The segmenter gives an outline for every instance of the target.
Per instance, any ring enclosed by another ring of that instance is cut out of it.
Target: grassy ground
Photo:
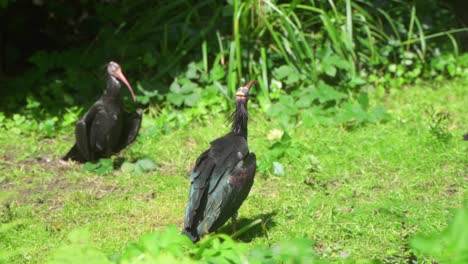
[[[279,161],[285,165],[285,176],[274,176],[269,173],[259,173],[250,195],[239,212],[241,226],[260,218],[264,221],[265,230],[258,225],[239,238],[253,245],[268,245],[287,238],[308,237],[315,241],[315,249],[321,257],[337,261],[346,255],[354,259],[375,258],[388,262],[406,262],[409,255],[408,242],[410,235],[444,229],[453,209],[461,206],[468,180],[467,142],[462,140],[462,135],[468,132],[466,109],[468,103],[467,80],[447,83],[416,86],[390,95],[383,101],[392,116],[391,121],[350,130],[338,127],[319,127],[307,129],[300,126],[290,132],[295,146],[301,146],[301,157],[284,157]],[[2,205],[0,216],[0,254],[5,254],[11,263],[43,263],[52,250],[62,243],[71,230],[82,228],[89,230],[96,247],[109,254],[121,251],[127,243],[150,231],[163,229],[170,223],[182,227],[188,188],[188,174],[199,154],[209,146],[209,142],[228,130],[224,122],[225,116],[213,116],[208,124],[193,124],[188,127],[165,133],[151,129],[153,120],[147,119],[137,142],[119,156],[133,159],[150,158],[158,164],[158,169],[140,175],[125,173],[118,170],[103,176],[81,171],[81,165],[60,163],[57,159],[67,151],[73,140],[73,127],[52,139],[40,139],[33,135],[14,135],[7,131],[0,133],[0,198]],[[249,144],[261,162],[272,142],[265,137],[270,130],[278,127],[260,114],[258,109],[250,108],[255,122],[250,123]],[[440,127],[439,137],[449,134],[454,136],[446,142],[431,133],[430,127],[434,122],[431,111],[451,114],[446,127]],[[315,170],[305,169],[308,154],[316,157]],[[229,224],[221,230],[228,233],[232,230]],[[11,223],[15,228],[4,228]]]

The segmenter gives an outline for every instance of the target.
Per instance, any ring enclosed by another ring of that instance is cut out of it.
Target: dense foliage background
[[[259,156],[259,172],[279,176],[286,174],[282,157],[305,165],[312,174],[322,169],[317,157],[302,154],[309,147],[290,136],[296,127],[338,126],[346,130],[389,120],[390,115],[380,100],[390,94],[427,81],[439,82],[468,75],[468,17],[468,2],[461,0],[444,1],[438,0],[330,0],[326,1],[234,0],[223,1],[211,0],[192,1],[186,0],[158,1],[130,0],[58,0],[54,1],[0,0],[0,128],[15,136],[29,134],[42,139],[51,139],[62,131],[70,132],[77,119],[101,94],[104,87],[104,65],[111,60],[117,61],[136,90],[138,105],[145,107],[145,130],[140,137],[148,141],[152,133],[168,133],[177,128],[188,128],[191,123],[204,121],[232,109],[232,94],[239,85],[256,78],[259,82],[254,88],[250,106],[277,126],[267,134],[269,144]],[[93,259],[97,262],[137,263],[143,255],[148,262],[169,261],[241,262],[261,263],[270,262],[311,263],[319,258],[311,248],[313,241],[302,239],[251,249],[225,235],[215,235],[196,245],[190,243],[172,226],[163,232],[148,234],[112,257],[92,247],[86,232],[78,231],[69,235],[69,243],[55,250],[49,259],[53,264]],[[442,233],[428,237],[417,236],[404,251],[409,262],[414,254],[428,254],[441,261],[466,261],[466,245],[462,228],[467,219],[466,202],[452,224]],[[429,133],[440,145],[451,140],[448,112],[428,107]],[[134,159],[121,164],[121,171],[139,174],[157,168],[153,161],[146,159]],[[0,210],[0,237],[22,224],[14,221],[8,205]],[[82,171],[104,174],[114,169],[113,160],[103,160],[98,164],[86,164]],[[135,108],[125,91],[127,108]],[[13,259],[22,253],[9,251]],[[320,189],[319,183],[303,181]],[[0,176],[0,182],[9,180]]]
[[[229,99],[232,92],[240,83],[255,78],[261,82],[256,96],[260,106],[274,116],[282,116],[286,110],[294,112],[313,106],[316,113],[335,105],[367,111],[366,94],[374,90],[382,94],[389,88],[400,88],[419,79],[443,79],[460,75],[468,62],[465,56],[459,57],[460,50],[466,47],[464,23],[467,15],[459,13],[467,5],[461,1],[400,1],[396,0],[376,1],[263,1],[259,0],[243,1],[186,1],[111,1],[49,1],[1,0],[0,5],[1,20],[1,58],[2,110],[11,112],[28,103],[27,98],[37,101],[48,111],[63,112],[65,108],[80,105],[88,105],[101,93],[103,86],[103,65],[110,60],[118,61],[137,89],[139,103],[168,104],[177,107],[192,107],[202,98],[220,102],[221,98]],[[359,104],[341,105],[351,97],[357,97]],[[277,100],[285,105],[270,108]],[[345,115],[337,121],[348,121]],[[283,117],[285,123],[295,122]]]

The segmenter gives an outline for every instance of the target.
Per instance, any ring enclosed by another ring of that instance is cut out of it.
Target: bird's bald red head
[[[131,85],[130,84],[123,73],[119,64],[113,61],[110,61],[107,66],[107,70],[108,74],[118,79],[124,83],[126,85],[130,92],[132,96],[133,101],[135,102],[136,100],[136,98]]]
[[[247,100],[249,94],[250,88],[253,84],[257,82],[256,80],[252,80],[244,86],[239,88],[238,89],[236,93],[236,97],[238,100],[241,99]]]

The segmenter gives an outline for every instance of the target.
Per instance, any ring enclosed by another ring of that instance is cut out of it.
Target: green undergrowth
[[[442,263],[455,263],[466,251],[466,243],[459,228],[466,220],[466,205],[451,226],[446,225],[466,199],[467,173],[467,144],[461,139],[468,132],[466,80],[424,83],[401,90],[394,90],[380,98],[371,98],[387,109],[387,118],[378,122],[325,124],[318,122],[304,123],[305,118],[314,119],[304,109],[286,126],[279,120],[271,117],[254,103],[250,103],[249,148],[257,155],[258,169],[253,189],[239,212],[238,228],[251,227],[231,240],[232,228],[229,222],[217,234],[210,236],[195,246],[178,234],[182,227],[189,182],[188,174],[199,154],[209,146],[209,142],[230,130],[225,120],[228,116],[226,111],[198,114],[191,109],[181,111],[169,108],[146,110],[140,135],[134,144],[110,160],[102,160],[96,167],[58,161],[73,144],[73,122],[81,110],[73,108],[63,116],[35,119],[25,113],[6,117],[1,114],[0,153],[0,263],[69,263],[82,260],[98,263],[115,262],[121,263],[204,262],[220,263],[248,261],[255,263],[273,262],[308,263],[312,261],[368,263],[373,260],[388,263],[401,263],[413,260],[423,263],[438,260]],[[42,108],[31,102],[33,111],[39,112]]]

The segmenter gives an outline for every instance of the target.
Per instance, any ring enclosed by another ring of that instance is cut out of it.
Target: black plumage
[[[232,116],[232,130],[226,135],[211,142],[211,147],[199,156],[191,173],[189,199],[186,210],[184,228],[183,232],[194,242],[198,241],[202,235],[218,230],[229,218],[236,216],[238,210],[248,195],[253,184],[256,168],[256,155],[249,151],[247,141],[247,127],[248,119],[247,106],[249,91],[252,84],[257,81],[253,80],[245,86],[238,89],[236,95],[236,109]]]
[[[112,154],[117,153],[133,142],[138,134],[142,119],[142,109],[138,109],[131,113],[125,112],[121,100],[120,90],[122,81],[126,85],[131,93],[133,101],[135,102],[135,96],[132,88],[123,74],[120,66],[116,63],[111,61],[107,66],[107,87],[102,96],[87,112],[76,124],[75,133],[76,142],[67,154],[63,158],[64,161],[70,159],[80,162],[84,162],[88,161],[93,162],[103,158],[110,157]]]

